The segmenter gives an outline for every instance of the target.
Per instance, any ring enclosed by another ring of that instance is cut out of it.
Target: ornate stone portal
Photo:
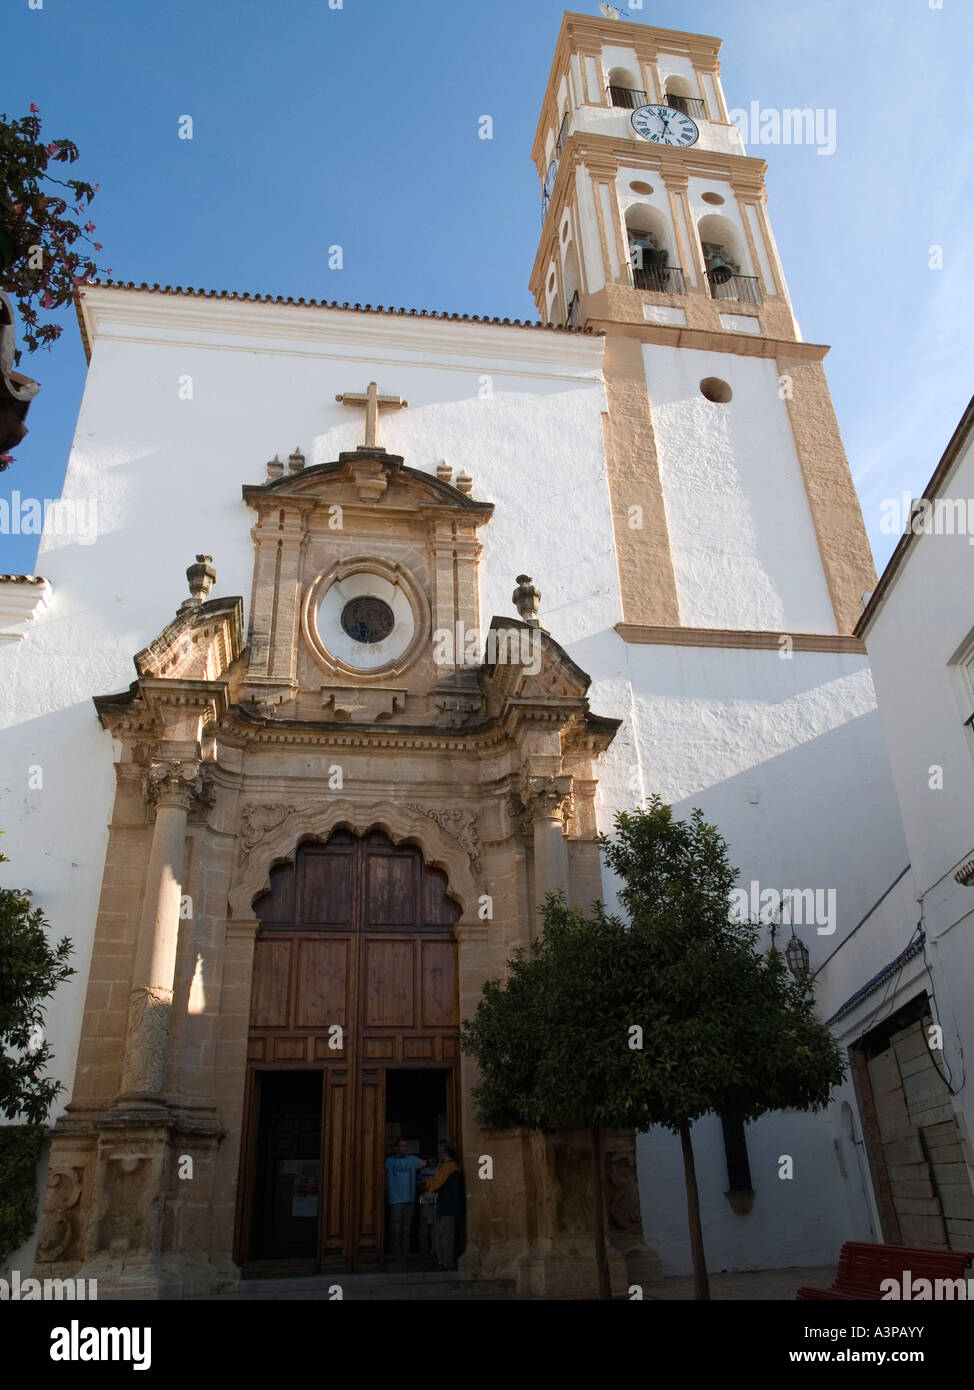
[[[253,904],[304,840],[324,841],[336,828],[415,844],[428,865],[445,875],[456,904],[460,1016],[473,1012],[486,979],[501,976],[511,950],[537,935],[539,902],[552,890],[585,907],[601,895],[593,766],[620,722],[591,714],[586,697],[589,680],[537,621],[537,592],[519,576],[522,619],[498,618],[481,634],[477,587],[478,531],[492,511],[443,477],[416,472],[374,444],[309,469],[298,451],[243,494],[257,516],[250,633],[244,642],[242,599],[206,599],[215,577],[208,555],[189,568],[191,597],[157,639],[135,658],[137,679],[125,694],[96,698],[97,713],[119,748],[116,795],[72,1103],[56,1127],[38,1253],[38,1273],[97,1275],[101,1294],[157,1297],[232,1285],[239,1275],[242,1152],[257,919]],[[523,1291],[556,1295],[595,1290],[590,1183],[585,1136],[483,1133],[473,1112],[473,1063],[461,1057],[458,1124],[469,1188],[464,1274],[514,1276]],[[607,1201],[617,1290],[658,1277],[658,1263],[642,1246],[631,1135],[606,1143]],[[478,1181],[478,1158],[494,1157],[494,1181]]]

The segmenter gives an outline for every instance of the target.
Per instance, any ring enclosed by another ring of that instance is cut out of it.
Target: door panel
[[[416,924],[416,861],[385,855],[371,854],[367,860],[365,913],[363,927],[401,926],[407,928]]]
[[[415,1024],[414,987],[414,943],[410,941],[386,941],[366,940],[366,997],[363,1023],[366,1028],[379,1027],[413,1028]]]
[[[445,1028],[458,1026],[458,998],[455,948],[453,942],[423,940],[420,944],[422,992],[422,1009],[421,1020],[423,1028]]]
[[[325,1160],[323,1214],[322,1226],[319,1238],[324,1259],[344,1258],[347,1217],[346,1207],[350,1205],[347,1180],[348,1170],[343,1160],[347,1138],[345,1131],[348,1088],[346,1071],[333,1068],[326,1071],[325,1118],[322,1145]]]
[[[358,1259],[378,1258],[381,1251],[381,1236],[384,1217],[384,1180],[383,1176],[385,1107],[384,1090],[384,1071],[370,1067],[362,1072],[360,1088],[360,1133],[362,1161],[359,1168]]]
[[[259,938],[255,946],[254,988],[252,994],[251,1027],[282,1028],[288,1025],[290,1008],[290,984],[293,942],[287,938],[267,940]]]
[[[288,1064],[291,1073],[319,1076],[319,1109],[306,1116],[300,1144],[308,1148],[308,1125],[320,1164],[320,1194],[314,1240],[317,1262],[334,1266],[381,1260],[384,1235],[385,1078],[387,1065],[455,1067],[459,1053],[456,943],[451,930],[460,916],[442,872],[426,867],[416,846],[395,845],[379,831],[361,838],[340,830],[328,842],[299,845],[293,861],[272,870],[270,889],[253,904],[261,927],[256,941],[248,1055],[263,1076],[274,1075],[275,1064]],[[292,1168],[277,1174],[284,1186],[276,1193],[267,1188],[267,1169],[256,1160],[257,1137],[252,1129],[244,1145],[243,1202],[254,1204],[255,1220],[242,1219],[240,1227],[254,1231],[273,1209],[285,1230],[298,1223],[297,1245],[305,1241],[313,1175],[301,1169],[302,1192],[285,1192]],[[448,1086],[451,1135],[457,1136],[456,1070]],[[246,1239],[240,1247],[244,1263],[258,1257]],[[279,1163],[314,1162],[303,1156],[278,1155]],[[258,1124],[259,1105],[250,1105],[251,1126]],[[329,1029],[341,1026],[341,1049]],[[266,1114],[259,1141],[268,1144]]]
[[[347,1018],[348,961],[350,941],[345,939],[305,939],[298,940],[296,999],[293,1023],[296,1028],[320,1028],[322,1020],[345,1027]]]

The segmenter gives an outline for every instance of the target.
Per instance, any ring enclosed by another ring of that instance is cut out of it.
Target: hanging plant
[[[91,238],[96,224],[83,220],[99,186],[75,179],[62,180],[47,171],[52,164],[74,164],[80,156],[76,144],[67,140],[43,142],[37,104],[31,102],[29,115],[13,121],[0,114],[0,287],[15,301],[22,326],[23,342],[30,351],[50,345],[62,334],[63,326],[41,316],[70,304],[78,285],[98,274],[98,268],[84,242],[96,253],[102,246]],[[15,366],[22,354],[14,352]]]

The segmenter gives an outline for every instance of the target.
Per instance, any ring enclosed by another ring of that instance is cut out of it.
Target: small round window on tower
[[[391,633],[395,624],[395,618],[391,607],[381,599],[368,595],[359,595],[346,603],[341,614],[341,625],[345,633],[355,641],[365,644],[374,644],[380,642]]]
[[[720,206],[724,204],[725,200],[722,196],[716,193],[707,191],[701,195],[703,201],[713,206]]]
[[[702,395],[709,401],[722,404],[727,403],[732,399],[733,392],[727,382],[715,377],[709,377],[700,381],[699,386]]]
[[[635,192],[642,195],[651,195],[654,191],[653,186],[646,182],[637,180],[630,183],[630,189]]]

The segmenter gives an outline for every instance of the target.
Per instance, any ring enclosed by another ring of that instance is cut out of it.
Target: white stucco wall
[[[908,861],[868,670],[863,656],[800,652],[784,660],[775,651],[651,645],[611,646],[602,638],[580,644],[573,654],[587,670],[600,672],[590,699],[596,712],[626,713],[625,722],[601,765],[598,800],[600,828],[611,835],[613,816],[656,791],[684,818],[697,806],[725,835],[741,887],[834,891],[835,929],[831,934],[817,923],[798,927],[815,969],[855,927]],[[693,1130],[709,1267],[716,1270],[831,1263],[844,1239],[872,1239],[871,1212],[855,1147],[842,1136],[841,1105],[851,1100],[851,1083],[837,1092],[826,1113],[776,1113],[746,1130],[756,1205],[747,1217],[735,1214],[724,1196],[728,1183],[721,1127],[714,1116],[701,1121]],[[679,1140],[657,1129],[637,1141],[646,1239],[663,1255],[665,1274],[690,1272]],[[794,1161],[794,1178],[779,1178],[779,1158],[787,1153]],[[606,871],[603,886],[610,910],[616,905],[614,878]],[[852,993],[852,984],[833,1006],[830,995],[820,999],[821,1017]],[[844,1144],[845,1178],[840,1171],[835,1144]]]
[[[114,786],[111,741],[97,721],[90,697],[126,688],[135,675],[131,657],[165,626],[186,594],[184,570],[199,550],[213,555],[219,578],[213,594],[250,596],[253,514],[240,500],[241,485],[264,481],[266,459],[301,447],[309,465],[334,458],[363,438],[364,413],[335,403],[335,394],[377,381],[382,392],[406,396],[410,408],[380,416],[380,443],[431,474],[442,459],[474,476],[473,496],[496,504],[495,517],[483,530],[482,619],[510,613],[515,575],[527,571],[542,591],[541,620],[592,678],[591,708],[625,721],[600,773],[600,821],[610,831],[613,812],[656,790],[685,814],[698,804],[726,835],[743,877],[779,887],[835,887],[841,935],[905,863],[867,672],[859,656],[626,645],[613,630],[622,616],[602,435],[601,339],[489,325],[91,289],[87,305],[94,327],[94,351],[64,491],[97,503],[98,539],[46,537],[37,568],[54,582],[54,603],[32,623],[27,641],[0,645],[0,825],[5,828],[3,882],[30,886],[57,934],[73,937],[78,978],[59,992],[48,1021],[58,1074],[70,1089]],[[647,371],[684,622],[831,633],[834,629],[796,460],[771,365],[754,359],[646,348]],[[836,1233],[832,1132],[807,1117],[777,1117],[754,1128],[751,1164],[763,1177],[754,1216],[740,1219],[727,1209],[719,1126],[699,1125],[698,1154],[712,1265],[733,1268],[832,1257]],[[666,1135],[641,1140],[648,1237],[672,1270],[687,1267],[679,1204],[658,1180],[673,1159]],[[767,1175],[789,1143],[820,1188],[821,1202]],[[698,395],[704,375],[729,376],[736,394],[730,407],[715,407]],[[866,824],[875,847],[866,865],[848,859]],[[44,768],[43,790],[27,790],[27,768]],[[816,961],[834,938],[807,938]]]
[[[767,359],[645,344],[643,350],[681,618],[684,625],[832,634],[836,627],[785,401],[780,398],[775,362]],[[700,391],[701,379],[716,376],[730,385],[734,398],[724,406],[705,399]]]
[[[935,509],[929,533],[916,535],[864,635],[874,671],[880,713],[912,863],[910,900],[899,911],[897,939],[901,950],[918,923],[927,934],[926,962],[916,963],[900,984],[900,1003],[924,989],[934,997],[934,1013],[944,1027],[944,1055],[958,1092],[953,1101],[970,1135],[974,1136],[974,1099],[964,1081],[965,1058],[974,1055],[971,1001],[974,996],[974,888],[957,883],[953,874],[974,855],[974,733],[965,722],[974,712],[974,685],[964,664],[974,652],[974,616],[969,599],[974,568],[974,448],[968,438],[939,491],[938,498],[949,506],[938,521]],[[891,956],[887,936],[871,923],[859,948],[858,969],[869,976]],[[973,1184],[974,1155],[969,1155]]]
[[[409,466],[433,473],[442,457],[474,477],[474,497],[497,503],[497,521],[484,529],[482,616],[513,613],[511,598],[518,572],[531,571],[563,636],[577,640],[606,629],[621,618],[602,437],[601,339],[510,327],[88,289],[97,334],[63,494],[96,504],[95,543],[65,535],[44,536],[36,568],[53,582],[54,601],[31,625],[27,641],[0,644],[0,826],[9,864],[0,866],[0,883],[30,888],[57,936],[71,936],[77,977],[58,992],[46,1017],[57,1077],[67,1085],[53,1120],[70,1097],[114,786],[111,739],[98,723],[91,696],[125,689],[135,677],[133,658],[172,618],[186,593],[185,570],[199,550],[213,555],[219,578],[213,596],[240,594],[250,608],[253,512],[241,501],[241,485],[265,481],[267,459],[302,448],[309,465],[335,458],[364,438],[364,411],[337,404],[336,393],[364,390],[369,380],[409,400],[409,410],[380,413],[380,442]],[[43,788],[27,787],[31,767],[42,769]],[[178,396],[187,378],[192,381],[192,400]]]

